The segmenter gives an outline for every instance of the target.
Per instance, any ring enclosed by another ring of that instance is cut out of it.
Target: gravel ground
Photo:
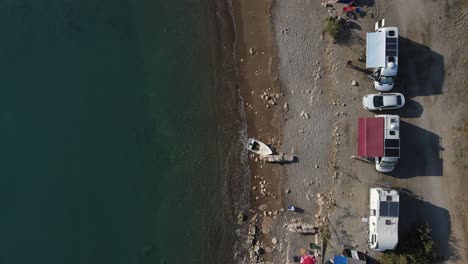
[[[467,199],[462,195],[467,186],[466,173],[467,136],[466,107],[468,52],[466,48],[468,42],[467,33],[468,1],[462,1],[361,1],[367,16],[355,19],[334,45],[322,32],[322,21],[327,15],[327,9],[321,7],[318,1],[273,1],[273,31],[276,40],[279,76],[289,107],[283,133],[283,150],[294,149],[300,161],[287,166],[283,186],[292,192],[284,197],[285,205],[292,204],[305,210],[306,214],[300,216],[306,222],[317,222],[317,216],[330,215],[332,242],[326,252],[328,258],[341,251],[343,246],[366,250],[367,224],[361,221],[368,213],[368,189],[384,181],[411,194],[402,199],[400,223],[400,233],[405,231],[412,223],[421,219],[426,220],[432,229],[441,263],[464,263],[468,260],[466,243],[467,239]],[[395,90],[404,93],[407,99],[407,105],[403,110],[393,112],[402,116],[401,133],[401,159],[396,171],[388,175],[376,172],[373,166],[348,158],[357,152],[357,117],[375,115],[361,108],[361,97],[374,92],[365,72],[345,67],[346,61],[351,59],[358,68],[365,68],[365,64],[356,60],[365,49],[365,33],[373,30],[373,22],[385,17],[388,26],[398,26],[400,31],[400,70]],[[276,226],[280,247],[287,247],[282,225],[298,215],[284,214]],[[336,207],[320,213],[316,202],[317,193],[336,202]],[[277,255],[274,263],[284,262],[286,255],[285,251]],[[356,80],[360,86],[351,86],[351,80]],[[369,253],[378,259],[379,254]],[[338,10],[343,6],[337,5]]]

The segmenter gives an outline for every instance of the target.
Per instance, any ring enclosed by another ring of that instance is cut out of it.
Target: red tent
[[[384,117],[371,117],[363,118],[358,118],[358,156],[365,157],[384,157]]]
[[[306,254],[302,256],[300,262],[302,264],[315,264],[316,262],[316,261],[315,257],[307,254]]]

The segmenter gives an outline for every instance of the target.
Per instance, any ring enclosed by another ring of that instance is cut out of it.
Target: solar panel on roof
[[[389,205],[389,211],[388,213],[390,217],[398,217],[398,215],[399,203],[397,202],[390,202]]]
[[[393,202],[381,201],[380,204],[380,208],[379,213],[380,211],[380,216],[385,217],[398,217],[399,202]]]
[[[382,201],[380,202],[379,215],[382,216],[388,216],[388,202]]]
[[[387,57],[392,56],[397,56],[397,54],[396,50],[388,50],[387,49],[386,54]]]
[[[386,41],[386,56],[397,56],[397,47],[398,43],[397,42],[397,38],[388,38],[387,36]]]
[[[394,147],[398,148],[400,146],[399,141],[399,139],[385,139],[385,143],[384,143],[385,145],[384,146],[388,148],[389,147]]]
[[[400,149],[398,148],[385,148],[384,151],[384,156],[387,157],[394,157],[398,158],[400,153]]]
[[[385,139],[384,142],[384,153],[385,157],[399,157],[400,155],[400,139]]]
[[[397,46],[395,43],[386,43],[386,49],[389,50],[396,50]]]

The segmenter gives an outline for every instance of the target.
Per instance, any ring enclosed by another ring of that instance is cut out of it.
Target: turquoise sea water
[[[86,263],[222,263],[232,262],[232,248],[234,241],[235,211],[240,207],[244,172],[232,164],[239,161],[239,133],[242,129],[235,96],[235,83],[223,75],[232,65],[222,65],[221,44],[215,3],[207,0],[154,1],[110,0],[93,1],[89,0],[45,1],[4,0],[0,4],[0,263],[28,264],[33,263],[61,264]],[[232,182],[239,190],[231,190]]]

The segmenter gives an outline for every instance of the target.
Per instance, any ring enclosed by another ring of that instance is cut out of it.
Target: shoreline
[[[247,127],[247,136],[255,138],[273,146],[281,152],[283,116],[284,95],[281,91],[277,73],[276,58],[277,58],[271,26],[271,2],[231,2],[231,5],[235,29],[235,48],[234,55],[238,76],[239,89],[245,115]],[[269,234],[273,229],[277,216],[281,213],[282,203],[282,180],[285,170],[280,166],[258,162],[254,156],[249,153],[248,164],[250,172],[249,209],[245,214],[249,220],[250,231],[253,225],[261,230],[261,234],[253,234],[249,232],[250,241],[259,239],[266,251],[262,256],[263,260],[268,261],[271,257],[268,253],[268,248],[273,246]],[[252,242],[247,242],[243,255],[247,255],[247,251],[252,252],[253,248]],[[256,263],[250,252],[250,258],[249,263]],[[267,94],[263,99],[259,96],[263,94]],[[245,245],[245,240],[239,242]],[[264,99],[267,95],[269,100]]]

